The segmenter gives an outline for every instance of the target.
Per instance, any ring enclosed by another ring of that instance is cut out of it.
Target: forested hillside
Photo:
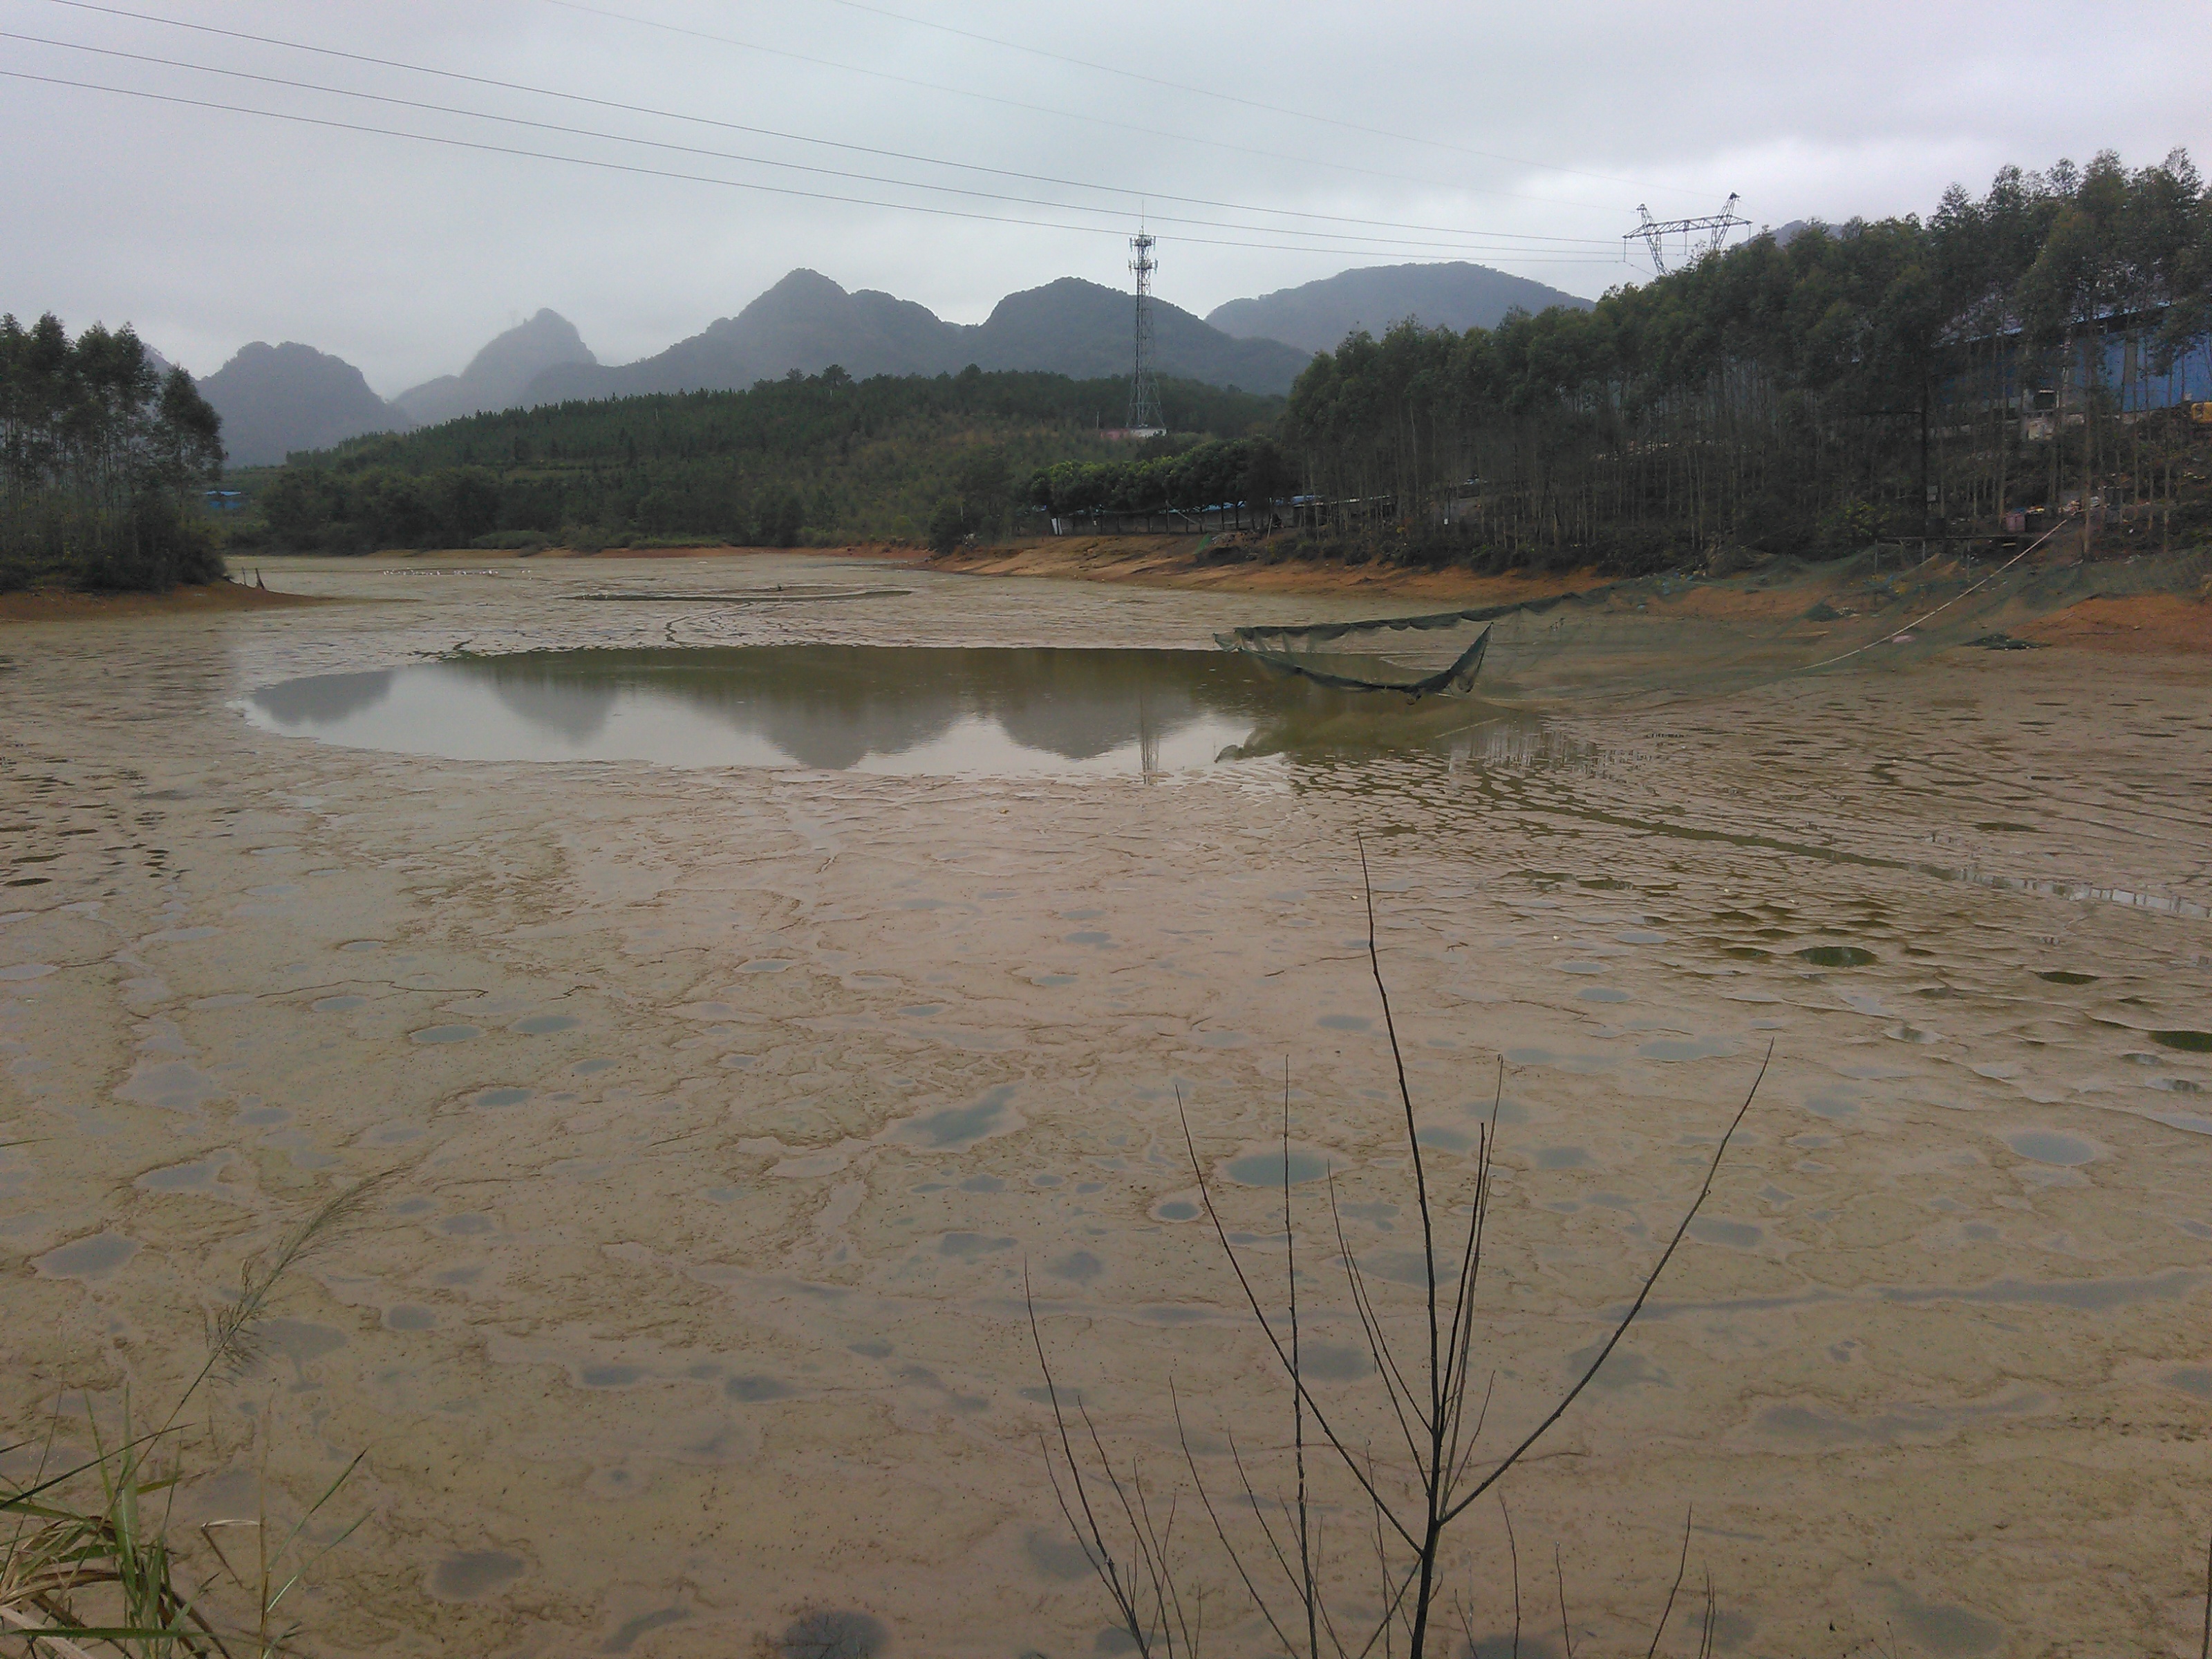
[[[855,380],[836,368],[737,392],[702,392],[566,404],[477,416],[404,435],[363,439],[244,480],[272,546],[338,550],[546,538],[582,546],[684,536],[770,544],[925,534],[933,522],[987,533],[1007,526],[1019,486],[1038,470],[1066,461],[1130,457],[1132,447],[1098,435],[1120,420],[1128,401],[1126,379],[1079,380],[1042,373],[1008,372]],[[1186,381],[1165,383],[1164,398],[1188,437],[1237,438],[1270,424],[1283,401]]]
[[[1331,533],[1346,544],[1495,565],[1589,562],[1632,570],[1703,556],[1723,543],[1778,551],[1863,544],[1874,535],[1998,530],[2010,512],[2063,512],[2070,501],[2122,516],[2143,546],[2208,529],[2185,499],[2191,424],[2180,398],[2210,398],[2206,349],[2212,326],[2212,199],[2185,155],[2131,173],[2112,155],[2036,175],[2007,168],[1978,200],[1954,185],[1933,216],[1806,228],[1783,245],[1769,235],[1644,285],[1611,292],[1590,311],[1553,310],[1461,333],[1401,326],[1378,340],[1358,334],[1314,363],[1293,388],[1282,433],[1316,494],[1365,505],[1334,510]]]
[[[402,436],[359,440],[251,484],[277,544],[339,549],[538,537],[581,544],[688,535],[772,542],[1000,532],[1024,504],[1079,514],[1306,495],[1294,519],[1328,549],[1496,567],[1534,563],[1635,571],[1706,559],[1723,546],[1790,553],[1857,548],[1876,535],[1992,534],[2020,513],[2039,526],[2083,502],[2129,547],[2164,546],[2212,531],[2186,398],[2212,398],[2212,197],[2179,153],[2132,173],[2111,155],[2034,175],[2008,168],[1978,199],[1954,186],[1933,216],[1803,228],[1785,241],[1769,235],[1579,310],[1557,308],[1462,332],[1401,325],[1377,339],[1358,332],[1310,364],[1286,402],[1176,381],[1165,398],[1183,439],[1138,449],[1097,435],[1127,407],[1127,382],[1012,371],[854,380],[836,368],[738,392],[636,397],[484,415]]]

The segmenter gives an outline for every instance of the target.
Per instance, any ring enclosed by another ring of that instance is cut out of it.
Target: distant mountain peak
[[[198,383],[201,392],[222,417],[223,446],[232,465],[278,463],[294,451],[320,449],[365,433],[406,429],[412,424],[406,412],[375,395],[359,369],[344,360],[290,340],[274,345],[257,340],[241,348],[222,368]]]
[[[972,363],[984,369],[1032,369],[1085,378],[1127,373],[1131,351],[1131,297],[1127,292],[1072,276],[1003,297],[981,325],[948,323],[921,304],[873,289],[848,290],[818,271],[801,267],[789,272],[733,317],[720,318],[703,331],[641,362],[614,368],[562,365],[545,371],[519,401],[532,404],[707,388],[739,388],[796,371],[814,374],[835,362],[854,376],[954,373]],[[1189,313],[1162,302],[1154,313],[1161,373],[1264,392],[1285,392],[1310,355],[1271,340],[1231,338]]]
[[[1127,306],[1133,306],[1133,297],[1124,290],[1110,288],[1085,278],[1070,276],[1053,279],[1039,286],[1005,295],[994,307],[990,319],[996,320],[1011,309],[1017,311],[1076,300],[1093,301],[1099,295],[1111,296]]]
[[[1593,302],[1527,278],[1465,261],[1358,268],[1260,297],[1229,301],[1210,313],[1206,321],[1239,338],[1262,337],[1287,342],[1311,351],[1332,350],[1355,328],[1378,334],[1396,323],[1409,319],[1431,328],[1493,327],[1512,309],[1538,312],[1557,306],[1588,309]]]
[[[776,282],[752,303],[754,307],[771,299],[804,294],[840,298],[847,296],[848,291],[834,280],[810,268],[798,266]]]
[[[442,376],[406,391],[395,400],[417,424],[431,424],[485,410],[510,407],[520,400],[533,380],[550,368],[564,365],[596,366],[598,362],[571,323],[550,308],[542,308],[526,320],[502,332],[480,349],[460,374]]]
[[[477,352],[459,379],[467,382],[526,368],[520,384],[555,362],[598,362],[569,320],[549,308],[542,308],[528,319],[494,338]]]

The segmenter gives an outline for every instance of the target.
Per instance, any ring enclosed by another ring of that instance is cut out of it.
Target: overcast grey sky
[[[1192,311],[1365,264],[1466,257],[1592,296],[1638,273],[1620,254],[1640,202],[1662,217],[1713,212],[1733,190],[1753,223],[1929,210],[1953,179],[1978,191],[2008,161],[2034,167],[2110,147],[2142,166],[2180,145],[2212,164],[2212,4],[2196,0],[1518,4],[1104,0],[0,0],[0,70],[388,131],[358,131],[23,79],[0,79],[0,310],[134,325],[158,349],[204,374],[248,339],[297,339],[349,359],[386,395],[461,365],[490,336],[544,305],[570,317],[604,362],[631,361],[736,311],[795,265],[921,301],[951,320],[979,321],[1002,294],[1071,274],[1121,285],[1139,208],[1160,238],[1158,292]],[[595,167],[389,135],[400,132],[612,164]]]

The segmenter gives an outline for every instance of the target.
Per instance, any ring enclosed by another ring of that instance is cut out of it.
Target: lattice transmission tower
[[[1719,215],[1668,221],[1654,221],[1647,206],[1639,204],[1640,227],[1622,237],[1625,251],[1628,244],[1640,239],[1648,247],[1656,275],[1667,274],[1666,249],[1668,237],[1680,237],[1684,262],[1692,263],[1722,248],[1731,230],[1749,224],[1734,212],[1741,197],[1732,192]]]
[[[1158,264],[1151,255],[1157,240],[1143,230],[1130,242],[1136,257],[1129,264],[1135,280],[1134,351],[1127,427],[1133,434],[1153,434],[1165,430],[1154,365],[1153,332],[1151,302],[1151,277]]]

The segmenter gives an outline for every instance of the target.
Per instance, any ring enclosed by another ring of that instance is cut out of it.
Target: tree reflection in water
[[[1152,773],[1262,753],[1400,748],[1479,717],[1466,699],[1434,699],[1410,707],[1402,696],[1333,690],[1218,651],[791,645],[769,647],[548,652],[453,659],[380,672],[290,682],[252,695],[247,712],[264,728],[349,744],[474,758],[643,759],[694,765],[756,764],[943,773],[1090,772]]]

